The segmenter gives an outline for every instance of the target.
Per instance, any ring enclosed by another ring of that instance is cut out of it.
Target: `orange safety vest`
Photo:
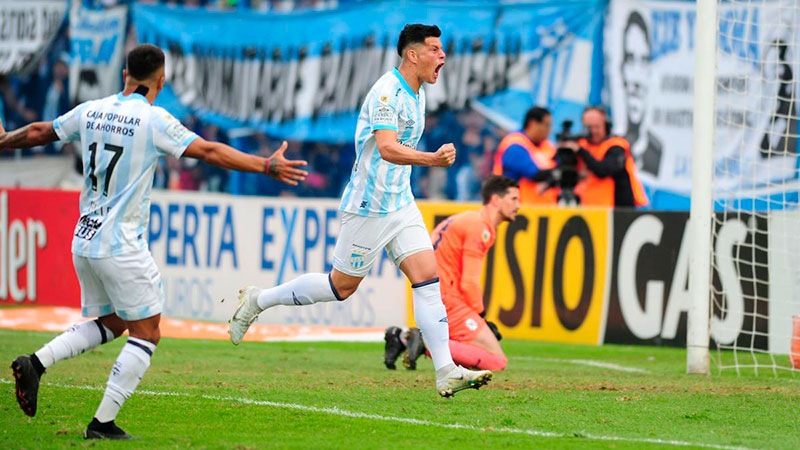
[[[602,160],[607,152],[611,147],[618,146],[624,149],[626,158],[625,167],[630,180],[635,206],[648,206],[649,201],[638,175],[638,171],[630,151],[630,143],[622,137],[611,137],[598,144],[591,144],[585,139],[578,140],[578,144],[585,149],[597,160]],[[615,183],[612,177],[601,178],[588,171],[587,178],[576,187],[576,193],[580,196],[582,206],[615,206]]]
[[[554,157],[556,152],[555,148],[548,140],[544,140],[538,147],[523,132],[514,132],[509,134],[502,139],[494,156],[493,168],[492,172],[496,175],[503,175],[502,157],[506,150],[513,144],[518,144],[525,148],[533,161],[538,166],[540,170],[551,169],[555,167]],[[536,182],[522,177],[519,181],[520,189],[520,203],[525,204],[556,204],[559,192],[559,188],[546,188],[546,183]]]

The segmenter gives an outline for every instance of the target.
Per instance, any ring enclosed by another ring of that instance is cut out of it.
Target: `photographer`
[[[638,207],[648,205],[648,199],[640,180],[630,149],[630,145],[625,138],[610,135],[610,125],[605,111],[599,107],[589,107],[582,113],[582,122],[588,136],[570,144],[581,158],[588,172],[585,179],[576,189],[584,206]]]
[[[556,205],[560,190],[547,182],[552,180],[551,171],[555,166],[554,156],[557,150],[547,138],[550,132],[552,119],[550,113],[546,108],[534,107],[527,111],[524,119],[523,130],[511,133],[504,137],[500,143],[494,157],[493,174],[498,175],[503,175],[517,181],[520,186],[520,203],[525,204]]]

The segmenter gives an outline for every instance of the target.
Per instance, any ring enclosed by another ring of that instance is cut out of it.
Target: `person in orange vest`
[[[582,206],[625,207],[629,208],[647,206],[649,201],[638,175],[637,169],[630,151],[630,144],[625,138],[610,135],[610,127],[605,110],[599,107],[589,107],[582,113],[582,122],[589,138],[580,139],[573,147],[581,158],[586,171],[586,178],[576,187],[576,192],[580,197]]]
[[[533,107],[527,111],[524,119],[523,130],[510,133],[502,139],[494,156],[493,174],[506,176],[515,180],[520,184],[520,200],[522,204],[556,205],[560,189],[553,187],[549,187],[548,183],[551,179],[551,171],[555,166],[554,158],[556,151],[555,146],[546,138],[550,134],[552,119],[551,114],[547,109],[540,107]]]

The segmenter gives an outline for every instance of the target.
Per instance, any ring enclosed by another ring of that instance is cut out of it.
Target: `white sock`
[[[413,297],[414,315],[423,337],[426,347],[430,352],[437,375],[441,369],[454,365],[449,348],[449,332],[446,309],[442,302],[441,298],[439,278],[434,279],[412,285]]]
[[[120,409],[124,403],[133,393],[150,365],[150,360],[156,345],[148,341],[129,336],[127,343],[122,349],[111,371],[103,398],[94,416],[103,424],[115,419]]]
[[[35,353],[38,358],[44,367],[48,368],[58,361],[79,355],[102,344],[109,342],[115,338],[113,332],[103,325],[99,319],[83,322],[75,325],[43,346],[42,348]]]
[[[259,295],[257,302],[259,307],[263,310],[278,305],[308,305],[320,302],[328,302],[336,300],[342,300],[334,288],[329,275],[321,273],[309,273],[300,276],[288,282],[272,288],[263,290]]]

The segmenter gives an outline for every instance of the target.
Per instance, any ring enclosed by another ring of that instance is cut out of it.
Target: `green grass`
[[[116,423],[141,440],[121,443],[83,441],[81,435],[100,401],[109,369],[125,339],[119,340],[53,367],[43,376],[37,416],[29,419],[16,407],[9,368],[2,376],[0,448],[54,448],[96,446],[102,448],[451,448],[646,448],[667,446],[651,440],[680,441],[701,445],[718,445],[760,448],[800,448],[797,407],[800,396],[800,378],[725,374],[706,377],[684,375],[684,350],[621,346],[590,347],[517,341],[502,341],[510,358],[509,369],[498,374],[486,389],[462,392],[448,400],[435,393],[431,361],[423,360],[418,371],[389,371],[382,367],[382,344],[348,343],[243,343],[239,348],[221,341],[162,340],[137,394],[126,403]],[[9,363],[17,354],[33,352],[54,335],[46,333],[0,330],[0,359]],[[588,359],[648,370],[648,374],[623,372],[565,362],[571,359]],[[378,416],[422,420],[417,424],[385,419]],[[446,428],[443,424],[460,424],[467,428]],[[365,414],[354,418],[341,412]],[[320,408],[298,409],[291,404]],[[599,437],[624,439],[602,441]],[[154,395],[169,392],[180,395]]]

